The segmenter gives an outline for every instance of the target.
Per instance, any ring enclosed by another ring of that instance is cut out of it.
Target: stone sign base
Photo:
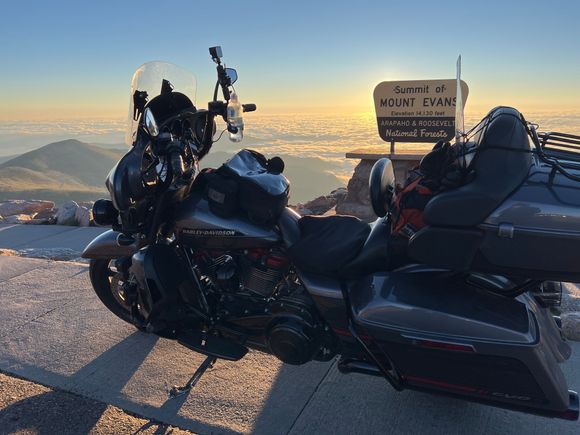
[[[380,159],[386,157],[390,159],[393,163],[396,181],[398,183],[402,183],[406,180],[409,170],[418,165],[421,159],[432,147],[432,144],[427,146],[415,146],[402,152],[394,153],[389,153],[386,147],[376,148],[367,148],[359,149],[346,153],[346,158],[357,159],[361,159],[360,163],[356,166],[352,177],[348,182],[346,198],[338,203],[336,210],[337,214],[344,214],[356,216],[363,220],[368,222],[373,221],[377,218],[373,211],[370,203],[368,182],[371,169],[375,162]]]

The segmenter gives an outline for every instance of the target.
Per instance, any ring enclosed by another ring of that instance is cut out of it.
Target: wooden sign
[[[379,83],[374,90],[374,98],[379,134],[382,139],[389,142],[427,142],[434,143],[440,140],[451,140],[455,135],[456,85],[456,79],[439,80],[393,81]],[[464,106],[468,95],[468,85],[461,80],[462,98]]]

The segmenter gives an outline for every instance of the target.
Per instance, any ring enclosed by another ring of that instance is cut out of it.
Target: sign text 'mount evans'
[[[389,142],[436,142],[440,140],[451,140],[455,134],[456,80],[451,79],[445,80],[431,80],[380,82],[374,90],[374,98],[379,134],[382,139]],[[468,95],[468,85],[461,80],[462,100],[464,106]]]

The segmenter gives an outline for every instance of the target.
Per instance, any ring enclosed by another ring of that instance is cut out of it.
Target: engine
[[[240,252],[205,252],[202,258],[205,270],[214,283],[224,292],[246,292],[258,297],[266,298],[272,295],[289,268],[289,260],[282,252],[271,249],[253,249]]]
[[[218,309],[218,317],[240,325],[247,329],[255,328],[256,335],[262,336],[269,351],[285,363],[294,364],[303,364],[313,359],[328,360],[334,355],[334,341],[318,314],[313,302],[300,282],[291,270],[289,261],[284,252],[275,248],[259,248],[250,250],[221,252],[208,252],[198,253],[195,264],[202,265],[208,285],[214,289]]]

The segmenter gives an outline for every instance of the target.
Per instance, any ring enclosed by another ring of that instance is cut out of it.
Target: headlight
[[[93,208],[93,218],[96,224],[103,226],[108,226],[112,225],[118,221],[119,212],[114,206],[112,201],[103,199],[99,199],[94,203]]]

